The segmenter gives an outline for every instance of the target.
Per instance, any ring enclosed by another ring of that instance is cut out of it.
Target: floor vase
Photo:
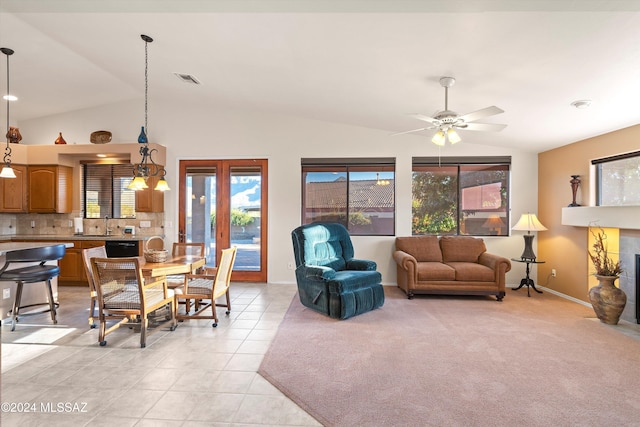
[[[600,283],[589,290],[589,298],[598,319],[603,323],[613,325],[617,324],[626,304],[627,297],[623,290],[615,286],[614,282],[618,279],[618,276],[603,276],[595,275]]]

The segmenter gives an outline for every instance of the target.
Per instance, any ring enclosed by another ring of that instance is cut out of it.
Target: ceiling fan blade
[[[495,106],[491,106],[460,116],[458,119],[468,123],[487,117],[498,114],[505,112],[503,110]]]
[[[433,124],[434,126],[438,126],[440,125],[440,121],[434,118],[430,117],[420,114],[411,114],[410,116],[417,119]]]
[[[420,129],[416,129],[402,132],[392,134],[389,136],[395,136],[405,134],[422,131],[425,130],[430,129],[432,128],[418,128]]]
[[[508,125],[502,124],[476,123],[466,123],[461,126],[457,126],[455,127],[462,130],[481,131],[492,131],[496,132],[500,131]]]

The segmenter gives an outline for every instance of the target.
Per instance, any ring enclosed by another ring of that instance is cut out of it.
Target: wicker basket
[[[168,251],[164,249],[160,249],[161,250],[155,249],[149,249],[149,243],[154,240],[159,239],[162,243],[163,248],[164,248],[164,241],[162,237],[158,236],[153,236],[146,241],[145,245],[144,256],[147,262],[164,262],[168,259],[169,255]]]

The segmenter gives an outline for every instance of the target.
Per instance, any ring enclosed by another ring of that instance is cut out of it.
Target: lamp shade
[[[512,228],[512,230],[523,231],[544,231],[548,229],[543,225],[541,223],[537,218],[535,214],[527,213],[522,215],[518,222]]]
[[[461,141],[461,138],[453,128],[449,128],[447,132],[447,137],[450,143],[453,144],[454,144]]]
[[[168,191],[171,189],[170,188],[167,182],[164,178],[161,178],[157,183],[155,188],[153,189],[164,192],[164,191]]]
[[[136,191],[148,188],[148,186],[144,178],[140,176],[136,176],[128,186],[127,188]]]
[[[432,138],[432,142],[436,145],[441,146],[445,146],[446,136],[443,130],[438,130],[434,135]]]
[[[10,166],[5,165],[0,173],[0,177],[3,178],[16,178],[16,176],[13,170]]]

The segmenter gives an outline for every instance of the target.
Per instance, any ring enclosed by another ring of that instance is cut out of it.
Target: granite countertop
[[[22,234],[18,235],[0,235],[0,242],[6,242],[18,240],[37,241],[59,241],[82,240],[100,240],[111,241],[116,240],[145,241],[155,236],[130,235],[114,234],[106,236],[104,235],[93,235],[89,234],[75,235],[48,235],[26,234]]]
[[[26,242],[20,242],[2,241],[0,244],[0,256],[3,256],[10,252],[27,249],[33,249],[42,247],[53,246],[54,242],[50,243]],[[69,248],[74,246],[72,243],[65,243],[65,247]]]

